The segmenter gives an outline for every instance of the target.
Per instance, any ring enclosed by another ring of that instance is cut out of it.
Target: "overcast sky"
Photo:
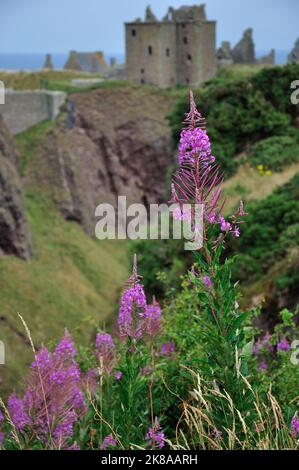
[[[93,50],[102,50],[107,53],[115,52],[120,53],[124,52],[124,31],[123,22],[132,21],[137,17],[144,17],[145,6],[150,3],[155,14],[160,18],[164,15],[170,5],[177,7],[183,4],[194,5],[194,0],[124,0],[0,0],[0,53],[39,53],[44,52],[63,53],[73,49],[84,51]],[[248,27],[253,27],[256,50],[267,50],[273,48],[280,50],[291,50],[299,33],[299,0],[205,0],[208,19],[217,20],[217,41],[218,45],[222,40],[229,40],[234,44],[239,40],[244,29]]]

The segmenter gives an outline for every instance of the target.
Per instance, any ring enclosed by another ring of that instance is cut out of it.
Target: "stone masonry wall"
[[[59,112],[61,105],[65,102],[66,94],[62,92],[42,90],[32,91],[17,91],[8,89],[5,93],[5,104],[1,105],[0,111],[8,128],[13,135],[17,134],[29,128],[46,119],[55,119]]]

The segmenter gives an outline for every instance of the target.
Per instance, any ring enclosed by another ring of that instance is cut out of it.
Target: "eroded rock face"
[[[117,207],[117,196],[127,196],[128,204],[141,202],[146,205],[167,201],[168,179],[169,168],[173,161],[170,129],[165,117],[177,98],[168,96],[160,90],[150,90],[139,87],[127,87],[100,89],[91,92],[72,95],[72,99],[75,103],[75,126],[71,129],[66,129],[63,121],[57,124],[44,137],[36,156],[31,162],[26,171],[26,177],[28,184],[40,185],[55,202],[66,219],[76,221],[82,225],[87,233],[93,234],[96,222],[95,207],[101,203],[109,203]]]
[[[13,254],[21,257],[25,259],[29,258],[31,250],[29,233],[27,224],[22,196],[21,183],[17,168],[17,156],[12,138],[0,114],[0,255],[7,254]]]

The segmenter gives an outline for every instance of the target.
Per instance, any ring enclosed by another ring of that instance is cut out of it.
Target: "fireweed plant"
[[[211,148],[204,120],[196,108],[192,92],[190,92],[190,110],[184,122],[186,128],[182,129],[179,148],[179,168],[172,180],[172,200],[181,205],[183,213],[184,204],[203,204],[203,247],[195,255],[195,263],[190,274],[190,280],[198,296],[200,311],[194,313],[193,321],[200,322],[204,356],[199,363],[199,370],[203,377],[213,385],[215,389],[228,393],[240,411],[249,414],[253,411],[252,401],[241,377],[249,372],[246,357],[252,350],[252,342],[246,341],[245,328],[249,313],[240,311],[238,303],[238,292],[231,280],[231,265],[234,259],[226,259],[222,262],[226,239],[230,236],[239,237],[241,232],[240,228],[246,214],[242,201],[236,213],[226,219],[223,214],[224,202],[221,202],[221,191],[223,176],[211,153]],[[213,421],[216,425],[219,432],[224,433],[224,429],[231,426],[226,401],[216,395],[209,398],[217,403],[218,412]]]
[[[295,325],[290,314],[284,312],[282,326],[277,327],[273,335],[262,335],[251,326],[250,312],[240,310],[238,302],[238,289],[231,279],[231,269],[234,259],[225,258],[225,243],[228,238],[242,236],[242,224],[247,214],[241,201],[238,210],[228,218],[224,217],[224,204],[221,194],[223,177],[213,155],[204,120],[197,109],[191,91],[190,96],[190,112],[186,115],[179,145],[179,168],[172,181],[172,200],[181,208],[173,215],[183,220],[187,217],[193,220],[195,238],[199,232],[195,222],[195,208],[199,203],[203,208],[203,228],[202,247],[194,252],[195,263],[185,279],[183,289],[189,289],[183,306],[188,312],[188,335],[199,344],[201,352],[189,366],[185,360],[191,354],[186,343],[179,341],[180,330],[173,335],[179,345],[167,333],[175,331],[176,311],[171,311],[171,319],[164,319],[159,305],[154,297],[149,303],[137,269],[137,259],[135,254],[132,273],[121,295],[118,318],[113,337],[105,331],[98,332],[93,348],[76,350],[71,336],[67,331],[52,353],[44,346],[36,353],[28,328],[27,332],[35,355],[21,395],[11,393],[6,404],[0,400],[0,449],[62,449],[73,450],[86,449],[103,450],[139,448],[146,449],[162,449],[166,446],[179,449],[252,448],[295,448],[299,431],[299,418],[296,412],[296,395],[285,416],[268,388],[271,384],[266,377],[271,355],[275,354],[276,361],[283,366],[276,379],[284,381],[290,368],[285,360],[290,348],[290,331]],[[191,210],[187,213],[183,210],[186,203]],[[183,392],[183,398],[178,394],[178,390]]]

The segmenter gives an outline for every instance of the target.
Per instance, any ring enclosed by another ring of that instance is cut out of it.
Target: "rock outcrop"
[[[255,64],[255,47],[252,36],[253,31],[250,27],[249,29],[245,30],[242,38],[233,49],[232,52],[233,59],[235,63],[244,64]]]
[[[49,70],[53,70],[54,68],[52,61],[52,57],[51,54],[46,54],[45,61],[43,68]]]
[[[75,123],[73,129],[66,129],[64,120],[59,122],[44,136],[34,158],[31,159],[26,170],[26,179],[28,184],[40,185],[54,201],[66,219],[76,221],[82,225],[87,233],[93,235],[96,221],[95,210],[100,203],[109,203],[117,207],[117,196],[127,196],[127,204],[141,202],[145,204],[164,202],[168,201],[167,192],[168,185],[167,178],[169,168],[173,161],[170,129],[165,117],[177,99],[160,90],[150,90],[139,87],[123,86],[124,87],[98,89],[88,93],[75,94],[70,97],[75,104]]]
[[[29,234],[22,197],[21,181],[17,169],[17,157],[16,152],[12,138],[0,114],[0,255],[7,254],[14,254],[24,259],[28,259],[31,251]]]
[[[299,63],[299,37],[295,43],[294,47],[290,53],[288,57],[288,62],[291,63]]]

